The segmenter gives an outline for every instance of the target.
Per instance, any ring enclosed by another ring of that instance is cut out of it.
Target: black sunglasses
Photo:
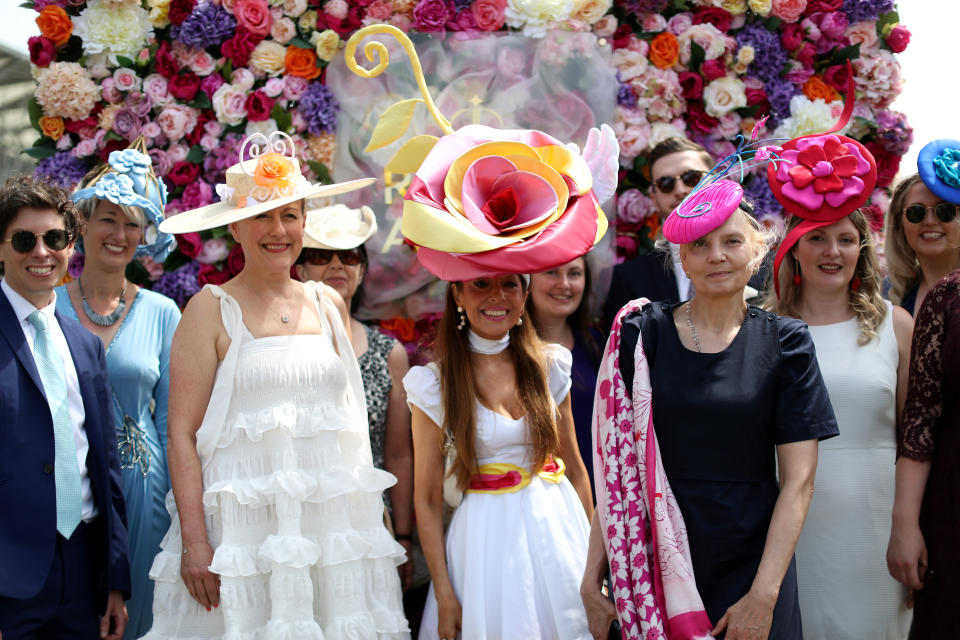
[[[672,193],[676,185],[676,181],[678,178],[687,186],[691,188],[696,187],[702,178],[705,172],[696,170],[688,170],[677,176],[662,176],[654,182],[657,189],[662,193]]]
[[[335,253],[342,264],[346,266],[355,266],[362,263],[362,257],[360,253],[357,249],[342,250],[333,250],[309,248],[304,250],[304,261],[315,266],[329,265]]]
[[[36,233],[23,230],[17,231],[12,234],[10,239],[11,245],[18,253],[29,253],[35,248],[38,238],[42,238],[44,243],[49,250],[56,251],[63,250],[69,244],[70,236],[68,232],[64,229],[52,229],[42,233]]]
[[[918,224],[922,223],[926,216],[927,211],[932,208],[937,218],[944,223],[948,223],[954,220],[957,215],[957,205],[952,203],[944,202],[940,202],[934,207],[930,207],[920,204],[911,204],[905,208],[905,216],[908,221],[914,224]]]

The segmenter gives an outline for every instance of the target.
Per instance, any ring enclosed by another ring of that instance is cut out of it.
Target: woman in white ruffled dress
[[[308,640],[409,638],[396,566],[404,562],[404,552],[386,530],[381,494],[396,478],[373,468],[360,371],[350,343],[347,311],[340,296],[326,285],[293,281],[289,272],[302,247],[305,197],[347,191],[370,181],[318,187],[305,182],[296,161],[272,138],[265,154],[228,170],[223,202],[168,218],[162,230],[179,233],[227,225],[246,256],[243,271],[221,287],[207,286],[187,306],[172,346],[169,424],[169,464],[173,490],[166,500],[173,520],[150,573],[156,584],[153,609],[154,624],[146,639]]]
[[[514,274],[450,283],[434,349],[436,363],[411,369],[403,381],[413,413],[415,464],[415,504],[420,540],[433,579],[419,635],[420,639],[590,639],[578,588],[585,568],[592,500],[589,482],[578,448],[569,405],[571,352],[559,345],[541,343],[523,310],[528,288],[524,277]],[[456,505],[460,489],[466,490],[452,515],[444,541],[443,520],[444,500]],[[444,457],[453,445],[456,457]]]

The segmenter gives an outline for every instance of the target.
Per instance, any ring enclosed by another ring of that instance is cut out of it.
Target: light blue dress
[[[165,497],[170,487],[166,454],[170,348],[173,335],[181,316],[178,306],[168,297],[142,288],[133,300],[130,308],[106,351],[107,367],[113,393],[112,401],[122,470],[122,488],[126,501],[132,584],[132,598],[126,602],[129,620],[123,639],[134,640],[147,633],[152,624],[153,582],[147,574],[160,548],[160,542],[169,528],[170,518],[165,507]],[[78,318],[65,286],[57,287],[57,311],[69,317]]]

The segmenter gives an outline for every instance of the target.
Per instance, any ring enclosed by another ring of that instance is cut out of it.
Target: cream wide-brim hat
[[[308,210],[303,244],[304,248],[335,250],[347,250],[361,246],[378,231],[375,214],[369,206],[363,206],[356,210],[340,203],[334,205]]]
[[[263,190],[259,192],[253,175],[260,160],[253,159],[232,166],[226,172],[226,185],[218,185],[217,192],[223,198],[220,202],[169,216],[159,226],[159,230],[166,233],[177,234],[201,231],[227,225],[302,199],[334,196],[353,191],[374,184],[375,178],[365,178],[326,185],[312,184],[301,176],[298,159],[288,158],[293,165],[294,185],[288,190]],[[254,204],[243,206],[252,199]],[[257,195],[266,196],[262,201]]]

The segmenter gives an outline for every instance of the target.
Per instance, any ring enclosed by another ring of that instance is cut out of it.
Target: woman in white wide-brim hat
[[[390,474],[373,468],[359,368],[351,345],[349,317],[340,294],[321,283],[300,283],[289,276],[303,243],[306,198],[339,194],[371,184],[371,179],[331,185],[312,185],[301,175],[290,138],[279,132],[267,138],[257,133],[241,145],[240,158],[248,148],[253,159],[231,167],[217,190],[222,202],[174,216],[161,224],[161,232],[184,233],[226,225],[244,251],[244,270],[221,287],[208,285],[188,303],[172,344],[168,455],[173,490],[167,501],[173,522],[150,573],[156,582],[153,627],[146,638],[391,638],[409,638],[396,566],[404,562],[404,552],[384,527],[381,493],[396,480]]]

